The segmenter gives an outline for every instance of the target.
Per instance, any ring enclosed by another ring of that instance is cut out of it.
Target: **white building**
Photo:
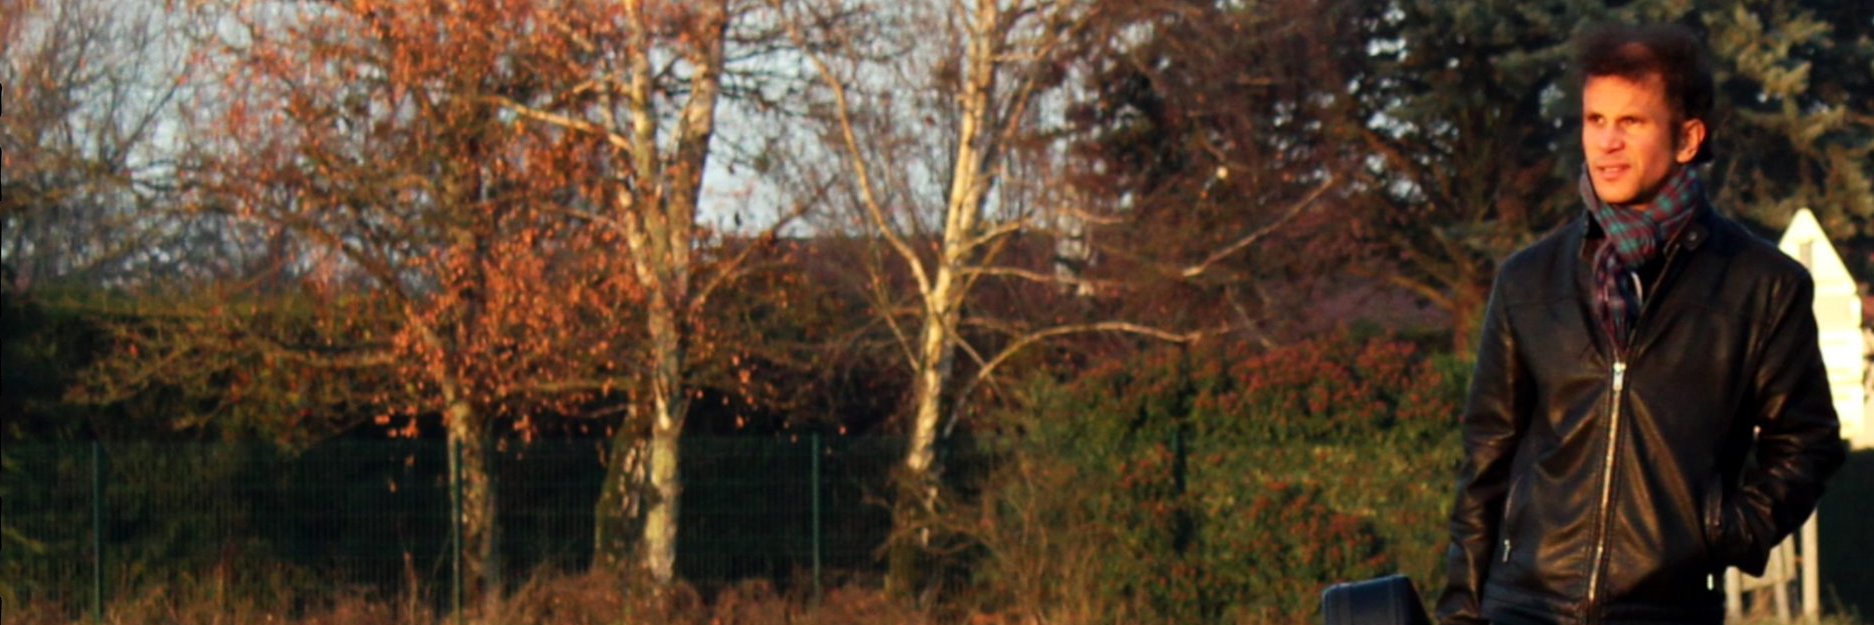
[[[1874,447],[1874,434],[1866,422],[1868,392],[1866,384],[1874,381],[1865,377],[1870,338],[1863,331],[1861,302],[1856,283],[1810,210],[1804,208],[1796,213],[1779,243],[1781,250],[1808,267],[1815,284],[1814,310],[1818,325],[1821,351],[1827,368],[1832,395],[1842,425],[1842,434],[1855,448]]]

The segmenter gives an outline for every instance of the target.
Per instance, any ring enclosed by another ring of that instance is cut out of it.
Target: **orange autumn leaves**
[[[294,263],[330,325],[364,326],[334,333],[376,337],[349,347],[387,351],[395,380],[369,393],[380,419],[438,412],[443,401],[466,401],[490,418],[505,414],[524,436],[532,430],[528,415],[541,410],[565,411],[629,385],[633,319],[642,292],[617,234],[565,209],[591,196],[590,180],[601,179],[610,147],[588,136],[521,121],[488,101],[493,95],[527,102],[552,98],[543,69],[569,62],[568,16],[554,14],[549,3],[494,0],[462,3],[357,1],[297,9],[292,16],[252,9],[239,15],[244,35],[230,39],[229,103],[220,119],[235,149],[218,154],[199,179],[205,196],[226,200],[222,209],[264,225],[293,247]]]

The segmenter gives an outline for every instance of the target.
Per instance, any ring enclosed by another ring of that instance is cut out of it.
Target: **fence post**
[[[1820,621],[1819,531],[1817,526],[1819,511],[1814,511],[1800,529],[1801,557],[1801,608],[1803,621],[1809,625],[1817,625]]]
[[[814,591],[813,597],[815,605],[819,605],[822,597],[822,519],[821,511],[822,483],[821,457],[823,453],[822,434],[814,431],[810,437],[811,469],[811,517],[812,564]]]
[[[462,510],[461,471],[461,452],[459,442],[451,438],[446,445],[449,456],[450,516],[451,546],[451,602],[455,622],[460,625],[463,617],[462,550],[462,528],[461,524]]]
[[[1173,548],[1178,553],[1186,553],[1191,546],[1195,530],[1195,522],[1184,496],[1187,491],[1187,472],[1188,458],[1186,424],[1180,422],[1172,432],[1174,495],[1177,499],[1177,503],[1173,508]]]
[[[93,438],[91,443],[92,511],[93,522],[92,537],[94,546],[93,559],[93,622],[102,623],[104,613],[104,561],[103,518],[104,508],[101,442]]]
[[[1173,472],[1175,493],[1181,495],[1186,491],[1186,445],[1184,428],[1181,423],[1173,432]]]

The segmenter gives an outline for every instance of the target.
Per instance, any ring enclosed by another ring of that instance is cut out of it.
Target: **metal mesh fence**
[[[294,454],[259,442],[9,444],[0,478],[0,525],[7,534],[0,555],[0,585],[15,601],[60,603],[77,612],[96,609],[117,592],[160,584],[328,591],[337,587],[382,593],[415,593],[440,604],[453,592],[450,446],[437,440],[333,440]],[[678,574],[699,587],[761,577],[782,588],[835,583],[843,576],[879,570],[876,552],[890,528],[885,504],[891,469],[904,449],[898,438],[798,437],[694,437],[683,440]],[[544,567],[575,571],[591,563],[599,490],[604,478],[604,440],[506,442],[492,461],[504,578],[517,581]]]

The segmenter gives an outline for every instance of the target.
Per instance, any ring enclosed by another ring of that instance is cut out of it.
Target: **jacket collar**
[[[1683,247],[1686,251],[1696,251],[1710,239],[1714,219],[1720,218],[1707,201],[1696,207],[1692,218],[1672,241],[1666,243],[1665,249],[1670,249],[1675,245]],[[1577,218],[1574,227],[1575,248],[1581,257],[1591,259],[1604,233],[1596,220],[1584,210]]]
[[[1674,265],[1680,265],[1671,273],[1682,274],[1702,255],[1692,253],[1716,244],[1715,251],[1728,247],[1721,242],[1730,240],[1736,226],[1707,203],[1698,207],[1696,213],[1675,238],[1667,243],[1660,258],[1683,255]],[[1584,211],[1568,228],[1570,243],[1577,252],[1577,262],[1565,263],[1563,271],[1565,283],[1572,283],[1580,311],[1591,328],[1596,323],[1589,305],[1592,289],[1592,258],[1600,237],[1604,236],[1593,218]],[[1661,275],[1654,287],[1660,293],[1672,292],[1678,277]],[[1606,354],[1611,354],[1611,349],[1602,333],[1596,332],[1595,346]],[[1632,350],[1643,350],[1651,341],[1643,335],[1636,335]]]

